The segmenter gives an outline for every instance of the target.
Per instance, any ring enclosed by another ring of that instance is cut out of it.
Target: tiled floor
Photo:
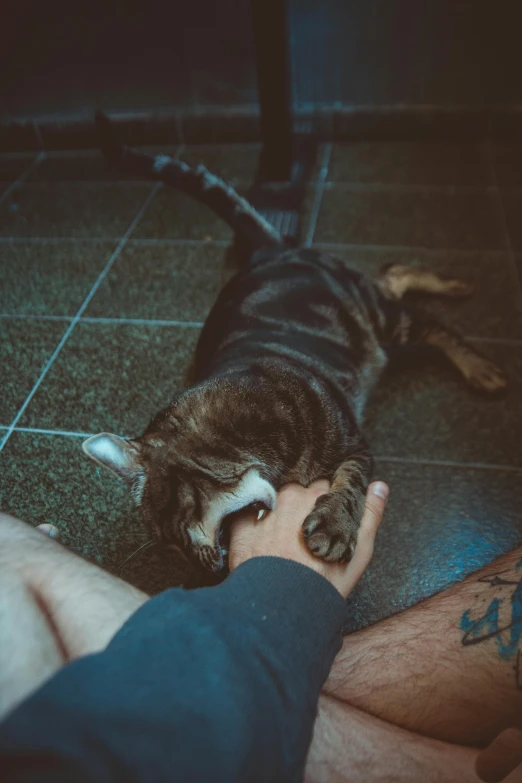
[[[152,547],[126,559],[148,540],[121,484],[87,460],[80,449],[84,435],[105,429],[128,435],[138,432],[182,383],[202,322],[230,269],[225,252],[232,234],[204,208],[175,192],[146,183],[115,180],[96,153],[0,157],[0,353],[3,369],[0,402],[0,507],[34,524],[48,520],[60,526],[65,543],[151,592],[179,580],[181,574]],[[427,301],[508,372],[511,387],[503,399],[490,400],[473,394],[443,362],[395,362],[378,388],[368,410],[366,433],[378,458],[377,475],[391,482],[392,497],[370,570],[352,598],[354,628],[370,623],[441,589],[522,542],[522,300],[519,276],[522,247],[522,144],[395,142],[324,146],[316,180],[310,186],[303,235],[369,275],[383,264],[398,260],[456,274],[475,282],[476,293],[469,301]],[[255,144],[178,150],[188,161],[202,161],[243,189],[250,183],[259,151]]]

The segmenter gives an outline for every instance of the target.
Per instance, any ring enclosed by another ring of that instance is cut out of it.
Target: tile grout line
[[[93,324],[97,323],[116,324],[121,323],[131,325],[168,326],[190,328],[203,328],[204,321],[187,321],[163,319],[151,319],[129,318],[105,317],[81,317],[80,320],[83,323],[89,323]]]
[[[304,247],[310,247],[313,243],[318,217],[327,179],[333,144],[330,142],[325,145],[323,153],[320,172],[316,183],[314,200],[310,217],[308,229],[304,245]]]
[[[514,282],[518,291],[517,304],[518,302],[518,309],[522,311],[522,282],[520,278],[518,270],[510,233],[501,190],[496,172],[491,142],[492,141],[488,140],[484,142],[489,165],[491,177],[495,187],[496,200],[506,247],[506,253],[509,260],[512,275],[514,276]]]
[[[508,255],[508,251],[501,248],[490,250],[476,248],[439,248],[408,245],[362,244],[318,241],[314,246],[328,249],[334,249],[359,251],[364,250],[372,252],[400,252],[423,253],[431,255],[444,255],[448,254],[465,257],[476,255],[496,257],[500,254]],[[206,240],[175,238],[154,238],[136,237],[128,240],[130,245],[157,246],[166,245],[196,247],[200,246],[215,247],[228,247],[232,244],[232,240]],[[120,241],[118,237],[0,237],[0,244],[49,243],[114,243]]]
[[[38,378],[12,422],[0,445],[0,452],[2,451],[18,422],[59,354],[82,315],[94,296],[96,292],[120,254],[132,233],[138,224],[149,205],[161,187],[161,183],[156,183],[149,192],[144,202],[115,249],[109,258],[105,266],[94,283],[91,289],[51,356],[48,360]]]
[[[99,323],[162,326],[175,326],[193,328],[200,328],[204,325],[204,321],[197,321],[169,319],[151,319],[139,318],[92,316],[82,316],[77,320],[82,323]],[[71,322],[76,316],[63,316],[18,314],[0,313],[0,320],[34,320]]]
[[[83,316],[78,318],[78,323],[87,323],[94,324],[101,323],[109,324],[160,326],[188,328],[203,328],[205,321],[199,321],[168,319],[152,319],[125,317]],[[0,313],[0,320],[27,320],[55,321],[72,322],[76,316],[63,316],[43,315]],[[506,338],[464,334],[465,339],[475,342],[490,344],[522,346],[522,338]]]
[[[495,185],[448,185],[376,182],[362,182],[346,180],[324,181],[324,188],[328,190],[339,186],[352,191],[370,192],[429,193],[453,195],[495,195]],[[112,186],[125,186],[142,187],[147,183],[143,180],[137,179],[90,179],[84,180],[58,179],[28,181],[27,186],[35,188],[45,188],[51,185],[66,185],[72,187],[90,188]],[[252,183],[248,180],[236,177],[229,177],[235,188],[246,188]],[[522,193],[522,186],[506,186],[506,189],[515,194]],[[321,184],[321,171],[316,179],[311,179],[310,184],[317,186]],[[47,157],[48,153],[40,153]],[[329,141],[324,147],[329,146]],[[174,157],[178,157],[179,152]]]
[[[347,190],[355,191],[380,192],[384,193],[388,192],[409,193],[429,193],[453,195],[494,195],[495,188],[494,185],[445,185],[402,183],[368,182],[345,181],[329,180],[325,186],[327,190],[340,186]]]
[[[492,463],[472,462],[461,462],[450,460],[440,460],[425,458],[408,458],[389,456],[374,454],[373,456],[376,461],[400,464],[413,464],[470,469],[477,469],[495,471],[501,471],[518,473],[522,473],[522,467],[510,465],[504,465]]]
[[[0,244],[47,243],[115,243],[119,242],[119,237],[25,237],[21,236],[15,237],[4,237],[0,236]],[[182,246],[209,246],[228,247],[232,242],[232,240],[205,240],[174,238],[143,238],[137,237],[129,240],[129,243],[147,246],[165,245]]]
[[[53,435],[63,437],[71,437],[86,438],[90,437],[93,433],[87,433],[62,430],[55,430],[38,428],[22,427],[15,427],[13,431],[18,432],[37,434]],[[0,426],[0,430],[8,430],[8,427]]]
[[[4,202],[11,193],[15,190],[24,182],[31,172],[46,156],[45,152],[40,152],[29,165],[0,196],[0,205]]]
[[[464,469],[474,469],[522,473],[522,467],[492,463],[474,462],[460,462],[452,460],[440,460],[425,458],[415,458],[399,457],[374,454],[375,461],[392,463],[397,464],[417,464],[431,466],[450,467]],[[84,438],[90,437],[93,433],[62,430],[57,430],[27,427],[15,427],[13,431],[31,434],[41,434],[61,437]],[[0,424],[0,431],[8,430],[11,428]]]
[[[496,256],[500,254],[507,255],[507,250],[500,248],[491,250],[487,250],[476,248],[461,248],[431,247],[400,245],[370,244],[366,244],[330,242],[319,241],[315,243],[315,247],[330,249],[351,250],[356,251],[367,250],[373,252],[400,252],[423,253],[433,255],[445,255],[450,254],[458,256],[467,257],[471,255]]]

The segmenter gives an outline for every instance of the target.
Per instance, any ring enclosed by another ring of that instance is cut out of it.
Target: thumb
[[[367,492],[364,511],[357,537],[357,542],[354,555],[349,565],[347,574],[348,578],[347,590],[346,594],[349,594],[368,566],[372,557],[376,533],[383,517],[389,493],[389,487],[384,482],[378,481],[369,485]]]

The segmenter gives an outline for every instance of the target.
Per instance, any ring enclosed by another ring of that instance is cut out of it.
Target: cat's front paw
[[[330,562],[349,562],[352,558],[355,550],[360,519],[359,510],[357,508],[357,520],[350,514],[343,501],[327,494],[319,498],[314,509],[303,522],[303,535],[310,552],[320,558]]]

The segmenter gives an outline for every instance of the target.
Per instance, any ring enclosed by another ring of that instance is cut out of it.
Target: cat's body
[[[302,528],[309,547],[318,556],[337,561],[349,559],[353,553],[366,489],[372,471],[372,459],[360,430],[361,417],[368,395],[387,363],[387,347],[415,342],[429,344],[441,349],[471,383],[491,392],[506,385],[500,372],[433,317],[404,305],[400,297],[410,289],[457,296],[470,292],[461,281],[442,279],[429,272],[393,265],[375,283],[327,255],[310,249],[288,249],[271,226],[231,189],[200,166],[195,171],[181,162],[124,150],[115,143],[104,119],[99,117],[106,153],[122,166],[144,176],[160,179],[195,196],[219,213],[255,250],[249,263],[225,286],[209,316],[198,343],[192,386],[156,416],[142,436],[129,442],[105,433],[90,439],[84,446],[88,454],[127,480],[152,532],[165,543],[183,549],[210,570],[221,571],[225,561],[220,533],[224,521],[234,512],[257,502],[259,510],[273,508],[277,491],[284,484],[294,480],[306,486],[320,477],[332,481],[330,492],[320,498]]]

